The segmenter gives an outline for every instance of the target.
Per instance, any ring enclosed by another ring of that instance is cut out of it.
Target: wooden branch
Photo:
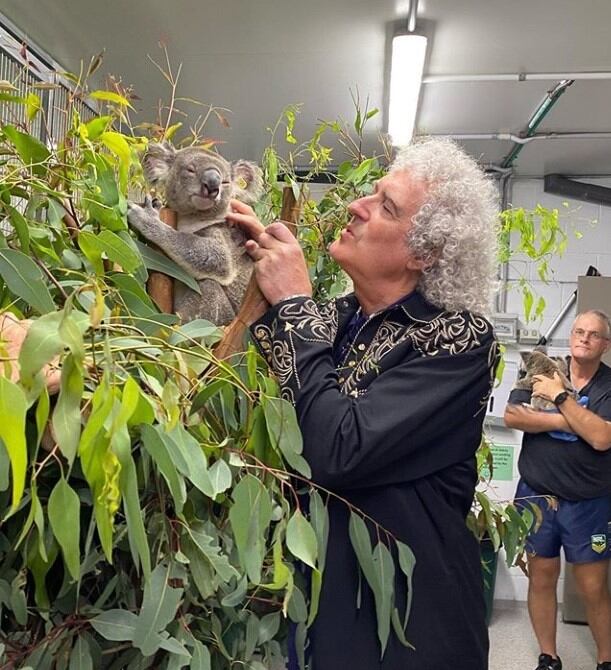
[[[147,293],[163,313],[174,313],[174,280],[163,273],[155,271],[150,271],[147,283]],[[176,214],[173,210],[164,207],[160,211],[160,219],[167,225],[175,229],[177,228]]]
[[[225,329],[224,336],[215,348],[215,355],[221,359],[225,359],[244,349],[244,335],[250,325],[256,321],[269,309],[269,305],[258,286],[254,272],[253,272],[239,311],[236,317]],[[293,234],[296,235],[296,225],[298,221],[302,204],[302,196],[297,201],[291,188],[287,186],[283,190],[281,214],[280,219],[287,224]]]

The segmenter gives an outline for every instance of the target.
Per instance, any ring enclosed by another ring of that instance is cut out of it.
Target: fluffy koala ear
[[[263,187],[262,172],[258,166],[251,162],[243,160],[239,160],[231,164],[233,191],[233,197],[248,204],[253,204],[258,200],[263,191]]]
[[[166,179],[170,169],[175,159],[176,151],[169,143],[151,143],[148,147],[143,157],[142,162],[143,171],[146,179],[151,185],[155,185],[162,184]]]
[[[524,365],[528,365],[532,357],[532,352],[530,351],[519,351],[521,359],[524,364]]]

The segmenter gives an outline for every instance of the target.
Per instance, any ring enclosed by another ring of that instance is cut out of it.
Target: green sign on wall
[[[498,481],[513,481],[513,476],[514,454],[515,446],[503,444],[496,444],[491,447],[491,452],[493,463],[493,475],[492,479]],[[487,478],[489,474],[485,471],[483,474]]]

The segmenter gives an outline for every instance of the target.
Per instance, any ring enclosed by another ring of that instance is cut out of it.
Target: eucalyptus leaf
[[[12,125],[8,124],[4,124],[2,129],[4,134],[15,146],[20,157],[25,165],[31,166],[34,173],[40,175],[45,175],[45,166],[43,165],[49,158],[51,154],[48,148],[41,142],[30,134],[19,131]]]
[[[0,491],[5,491],[9,486],[10,479],[9,478],[10,466],[10,462],[8,454],[1,439],[0,441]]]
[[[4,280],[10,291],[23,300],[42,315],[55,310],[55,304],[47,287],[41,270],[30,258],[18,250],[7,248],[0,248],[0,275]]]
[[[19,210],[9,205],[5,205],[9,213],[9,219],[15,230],[19,239],[20,249],[23,253],[28,254],[30,250],[30,239],[28,223],[26,219]]]
[[[92,626],[101,636],[107,640],[116,641],[132,641],[134,638],[136,626],[138,622],[138,616],[132,612],[120,609],[109,609],[89,621]]]
[[[317,544],[316,535],[309,522],[305,518],[298,508],[288,522],[286,533],[286,543],[288,548],[294,556],[308,565],[312,568],[316,568],[316,562],[318,550]]]
[[[160,431],[160,436],[166,443],[170,452],[174,457],[175,462],[180,471],[189,478],[194,485],[208,497],[215,498],[217,493],[210,479],[206,456],[200,444],[182,425],[178,424],[166,433]]]
[[[221,604],[225,607],[234,607],[240,604],[244,599],[246,597],[248,584],[247,576],[245,575],[237,581],[235,589],[223,597]]]
[[[261,583],[261,571],[266,550],[265,537],[271,519],[272,511],[271,501],[268,492],[260,481],[252,475],[245,475],[233,489],[233,497],[234,503],[229,512],[229,518],[233,531],[241,562],[252,582]]]
[[[152,458],[168,485],[178,513],[181,514],[186,498],[186,489],[184,480],[173,461],[171,456],[162,439],[159,432],[152,427],[147,425],[142,425],[140,428],[143,445]]]
[[[80,573],[80,553],[79,542],[80,520],[80,501],[78,495],[62,477],[55,486],[49,497],[47,510],[51,527],[56,538],[61,548],[65,563],[73,579],[78,581]]]
[[[227,464],[223,459],[217,459],[209,469],[208,474],[214,494],[214,495],[210,497],[215,497],[219,494],[227,490],[231,486],[232,480],[231,470]]]
[[[318,491],[314,489],[310,493],[310,520],[316,536],[318,551],[317,559],[318,565],[318,569],[322,572],[324,571],[326,552],[328,542],[329,526],[329,520],[328,511]]]
[[[0,376],[0,439],[3,444],[11,464],[12,480],[12,502],[11,513],[16,510],[23,495],[25,484],[27,461],[27,449],[25,435],[25,426],[27,406],[25,396],[21,388],[4,376]]]
[[[69,670],[93,670],[93,662],[87,639],[82,636],[78,636],[70,655],[70,661]]]
[[[374,593],[376,609],[378,633],[381,649],[381,658],[383,658],[390,633],[390,629],[392,612],[392,600],[394,589],[394,578],[395,572],[394,563],[389,550],[383,542],[379,542],[374,549],[373,554],[373,561],[375,573],[375,583],[370,585]]]
[[[262,617],[259,623],[258,640],[258,644],[262,645],[274,638],[278,632],[280,624],[280,612],[272,612]]]
[[[211,670],[211,659],[209,650],[199,640],[193,640],[193,647],[190,670]]]
[[[281,398],[267,397],[262,400],[267,428],[271,443],[280,450],[289,465],[294,468],[297,472],[307,478],[311,478],[311,470],[304,458],[300,455],[303,449],[303,439],[297,421],[295,410],[292,404]]]
[[[59,448],[70,465],[73,461],[76,455],[81,433],[81,404],[84,387],[82,364],[74,360],[74,355],[70,354],[64,361],[61,372],[61,381],[59,397],[53,413],[53,427]]]
[[[247,617],[246,630],[244,654],[245,661],[250,661],[256,648],[259,635],[259,620],[255,613],[249,612]]]
[[[144,657],[155,653],[159,647],[158,635],[175,617],[178,606],[182,598],[183,590],[169,586],[168,582],[169,574],[168,568],[161,563],[153,571],[150,578],[145,586],[142,607],[136,623],[133,640],[133,645],[140,649]]]
[[[350,540],[356,555],[361,569],[367,581],[370,585],[376,581],[373,560],[370,536],[366,525],[362,518],[351,511],[349,525],[349,534]]]
[[[87,247],[93,258],[101,258],[101,254],[105,254],[108,259],[120,265],[125,272],[134,272],[142,263],[142,258],[136,251],[115,233],[109,230],[105,230],[96,235],[91,234],[84,231],[79,234],[79,244],[85,240]]]
[[[137,241],[137,245],[145,265],[147,269],[161,272],[180,281],[188,287],[195,291],[196,293],[201,294],[199,286],[196,280],[194,279],[176,263],[161,253]]]
[[[413,575],[416,563],[416,558],[410,547],[397,540],[396,543],[398,555],[398,561],[400,569],[406,577],[406,606],[402,625],[404,632],[406,628],[411,610],[411,606],[413,598]]]
[[[189,536],[202,554],[214,570],[224,582],[230,581],[232,577],[239,577],[238,571],[231,565],[227,556],[223,554],[217,539],[209,535],[204,528],[202,524],[193,524],[189,531]]]

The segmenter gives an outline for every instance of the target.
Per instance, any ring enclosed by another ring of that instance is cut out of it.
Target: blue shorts
[[[575,501],[554,498],[555,505],[549,505],[548,500],[539,493],[531,488],[524,480],[520,479],[515,496],[517,506],[522,507],[527,501],[538,505],[543,515],[543,521],[538,530],[529,536],[526,545],[527,553],[547,558],[554,558],[560,556],[560,548],[563,547],[567,563],[590,563],[611,558],[611,495],[587,500]]]

